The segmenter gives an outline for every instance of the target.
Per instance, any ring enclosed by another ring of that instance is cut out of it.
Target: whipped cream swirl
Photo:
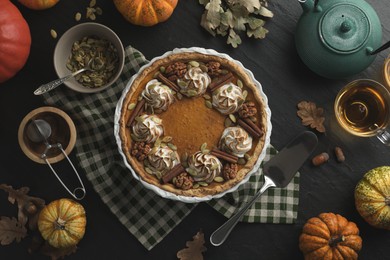
[[[207,73],[202,71],[199,67],[191,67],[186,73],[183,79],[182,80],[178,79],[178,84],[181,90],[180,92],[189,97],[199,96],[202,95],[206,92],[207,88],[211,82],[211,79]]]
[[[222,134],[219,145],[221,149],[236,156],[240,157],[244,157],[245,153],[249,151],[252,147],[252,138],[243,128],[239,127],[227,127]]]
[[[134,141],[140,141],[144,142],[149,143],[155,142],[163,133],[163,129],[162,120],[157,115],[153,115],[143,114],[142,115],[138,117],[135,119],[135,123],[132,128],[132,131],[134,136],[136,140]]]
[[[167,86],[162,83],[156,79],[153,79],[147,83],[145,88],[142,93],[142,96],[145,100],[147,105],[153,108],[156,113],[159,113],[167,110],[169,106],[169,105],[173,103],[175,99],[174,98],[172,90]]]
[[[230,82],[230,83],[224,85],[214,91],[212,95],[212,103],[215,108],[220,112],[225,115],[234,113],[235,112],[241,107],[245,100],[243,93],[241,88]]]
[[[219,159],[213,155],[209,154],[204,154],[199,151],[189,157],[188,162],[188,166],[189,166],[186,170],[193,178],[196,182],[203,181],[210,183],[213,181],[215,177],[221,174],[222,165]]]
[[[151,170],[152,174],[156,175],[159,180],[162,176],[176,165],[180,163],[180,161],[178,153],[167,146],[160,146],[156,149],[152,149],[152,153],[149,154],[147,158],[148,162],[148,163],[147,167]]]

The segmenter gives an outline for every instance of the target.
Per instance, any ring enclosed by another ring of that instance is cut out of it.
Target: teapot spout
[[[301,5],[304,12],[309,12],[307,11],[313,10],[314,6],[314,1],[312,0],[298,0],[298,1]]]

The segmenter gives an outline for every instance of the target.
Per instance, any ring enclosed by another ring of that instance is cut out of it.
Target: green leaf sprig
[[[245,30],[248,37],[252,37],[257,39],[261,39],[265,38],[268,31],[264,26],[265,24],[265,18],[273,18],[273,13],[267,8],[268,4],[266,0],[199,0],[199,3],[205,7],[205,11],[202,16],[200,25],[214,36],[218,35],[227,36],[227,43],[236,49],[242,42],[241,38],[238,34]]]

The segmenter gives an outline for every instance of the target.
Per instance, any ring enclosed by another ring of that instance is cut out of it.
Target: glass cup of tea
[[[338,122],[344,130],[354,135],[364,137],[370,137],[375,136],[383,143],[390,146],[390,134],[387,129],[390,124],[390,93],[388,88],[376,81],[368,79],[359,79],[351,82],[341,89],[336,98],[334,105],[335,116]]]
[[[390,89],[390,54],[385,61],[384,63],[383,70],[383,75],[385,83],[386,83],[388,88]]]

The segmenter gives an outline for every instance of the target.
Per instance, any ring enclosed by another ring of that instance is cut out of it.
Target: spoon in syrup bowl
[[[80,200],[84,198],[86,194],[86,191],[83,183],[76,169],[64,150],[61,143],[50,144],[48,139],[52,134],[52,130],[50,124],[46,121],[42,119],[33,119],[27,127],[26,132],[28,138],[33,142],[38,143],[43,142],[46,147],[44,151],[40,156],[46,163],[59,181],[69,194],[73,196],[75,199]],[[77,177],[81,186],[76,188],[71,192],[65,184],[60,178],[50,163],[48,159],[47,152],[52,149],[59,149],[65,157],[71,166]]]

